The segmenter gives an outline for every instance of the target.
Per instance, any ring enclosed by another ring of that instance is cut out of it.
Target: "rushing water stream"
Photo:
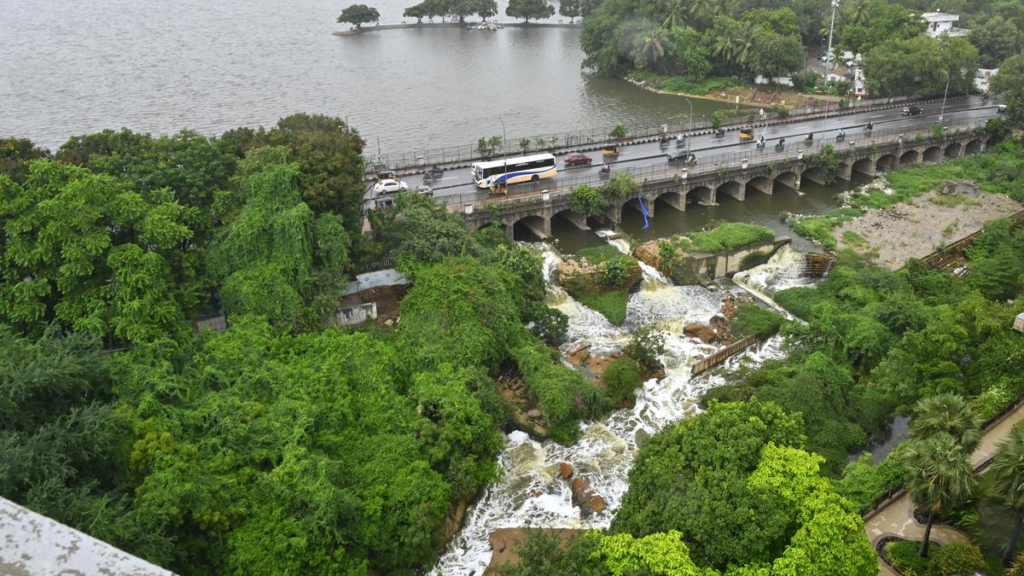
[[[538,442],[522,432],[512,432],[499,459],[504,478],[487,488],[479,500],[469,508],[462,529],[453,539],[435,569],[435,574],[454,575],[482,574],[492,555],[487,536],[497,528],[511,527],[578,528],[606,528],[626,493],[628,475],[636,450],[644,438],[699,410],[695,402],[706,389],[726,383],[721,377],[690,378],[690,364],[717,348],[683,337],[682,326],[688,323],[707,323],[719,310],[724,291],[696,286],[674,286],[655,270],[645,265],[642,289],[630,297],[624,326],[614,326],[600,314],[578,303],[552,280],[553,272],[562,257],[546,244],[533,245],[544,254],[549,303],[569,316],[568,338],[563,352],[585,343],[593,354],[604,354],[624,348],[632,330],[649,323],[664,337],[666,352],[662,359],[667,376],[645,381],[633,408],[617,410],[598,421],[582,424],[580,438],[568,447],[550,441]],[[559,476],[559,462],[566,462],[590,482],[590,488],[606,499],[608,510],[585,518],[573,504],[570,483]],[[746,354],[755,359],[780,356],[779,339],[772,339],[756,352]],[[609,243],[628,253],[628,245],[623,240],[609,239]],[[609,233],[597,232],[606,238]]]

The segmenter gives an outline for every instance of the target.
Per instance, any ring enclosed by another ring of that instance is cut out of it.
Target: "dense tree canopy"
[[[555,13],[555,9],[545,0],[510,0],[506,10],[506,15],[515,18],[520,18],[524,20],[528,23],[531,19],[542,19],[550,17]]]
[[[379,21],[380,16],[378,11],[374,8],[363,4],[353,4],[343,10],[341,14],[337,19],[337,23],[348,23],[353,24],[356,28],[360,28],[364,24],[375,22]]]

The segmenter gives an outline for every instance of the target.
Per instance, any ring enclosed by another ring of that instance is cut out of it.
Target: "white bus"
[[[535,181],[553,176],[557,173],[555,158],[552,154],[536,154],[538,155],[525,156],[471,164],[473,178],[480,188],[489,188],[496,184],[508,185],[528,181]]]

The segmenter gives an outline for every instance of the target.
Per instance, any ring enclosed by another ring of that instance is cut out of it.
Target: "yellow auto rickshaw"
[[[619,145],[605,145],[602,151],[604,156],[617,156],[619,153]]]
[[[398,180],[396,172],[392,170],[382,170],[377,173],[377,181],[390,180]]]
[[[755,136],[753,127],[744,127],[740,129],[739,134],[739,138],[741,141],[752,140]]]

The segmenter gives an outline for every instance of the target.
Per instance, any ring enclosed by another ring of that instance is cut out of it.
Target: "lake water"
[[[237,126],[272,125],[278,118],[296,112],[324,113],[345,118],[364,135],[371,153],[379,142],[384,153],[467,144],[482,136],[499,135],[503,118],[509,139],[578,129],[607,127],[619,122],[656,124],[689,112],[688,104],[680,97],[649,93],[620,80],[594,78],[582,73],[578,28],[508,28],[494,32],[449,28],[385,30],[338,38],[332,32],[349,28],[334,21],[346,3],[317,0],[31,0],[0,0],[0,136],[24,136],[53,149],[74,135],[121,127],[164,134],[188,127],[213,135]],[[382,24],[402,22],[401,11],[416,0],[369,2],[380,11]],[[695,115],[707,114],[723,105],[692,99]],[[499,21],[512,21],[503,14],[506,2],[499,2]]]

